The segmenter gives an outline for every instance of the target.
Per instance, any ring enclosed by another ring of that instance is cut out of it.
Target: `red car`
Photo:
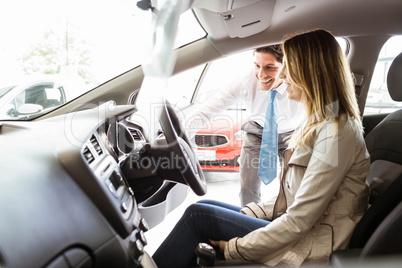
[[[214,117],[210,124],[199,130],[195,136],[195,142],[197,146],[197,156],[203,170],[206,171],[224,171],[239,172],[239,167],[238,158],[240,157],[242,144],[243,144],[243,133],[241,130],[241,122],[233,122],[232,118],[226,114]]]

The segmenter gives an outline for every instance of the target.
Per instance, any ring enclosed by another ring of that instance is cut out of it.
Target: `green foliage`
[[[65,32],[61,33],[50,30],[44,34],[41,40],[34,45],[25,53],[21,59],[21,66],[25,74],[29,75],[34,74],[60,74],[63,69],[76,70],[74,75],[78,75],[83,78],[85,82],[89,83],[93,82],[88,69],[91,63],[91,55],[84,39],[71,33],[77,33],[78,31]]]

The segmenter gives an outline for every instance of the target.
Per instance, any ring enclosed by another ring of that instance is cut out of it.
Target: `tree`
[[[42,39],[31,47],[21,59],[21,65],[24,73],[28,75],[35,74],[64,74],[68,71],[69,75],[73,75],[80,76],[87,84],[94,82],[88,68],[92,63],[90,52],[86,40],[80,36],[80,31],[67,20],[66,26],[55,29],[51,29],[43,34]],[[72,70],[74,74],[71,74]]]

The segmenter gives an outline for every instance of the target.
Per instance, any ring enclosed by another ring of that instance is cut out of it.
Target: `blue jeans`
[[[217,240],[223,240],[227,241],[235,237],[241,237],[257,229],[265,226],[271,222],[256,218],[240,213],[240,207],[212,200],[203,200],[189,206],[186,210],[181,218],[171,232],[152,257],[159,268],[168,267],[195,267],[196,263],[195,248],[201,242],[208,242],[208,239]]]

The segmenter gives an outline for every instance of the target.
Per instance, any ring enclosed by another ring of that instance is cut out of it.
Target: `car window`
[[[384,45],[380,52],[373,74],[370,85],[365,107],[364,114],[365,115],[381,113],[390,113],[398,109],[402,108],[402,104],[395,101],[391,98],[388,92],[387,83],[387,76],[389,68],[393,60],[398,54],[402,52],[402,36],[394,36],[389,39]]]
[[[50,79],[64,87],[67,102],[105,82],[139,65],[149,58],[149,44],[154,33],[151,12],[140,10],[137,6],[138,1],[128,0],[120,0],[116,1],[108,0],[89,0],[85,1],[73,0],[61,0],[57,1],[45,0],[22,0],[18,1],[0,1],[0,34],[1,38],[0,47],[0,88],[15,86],[21,86],[45,79]],[[177,35],[174,47],[179,47],[194,41],[202,37],[206,34],[190,10],[182,14],[179,22]],[[0,100],[0,110],[11,103]],[[13,119],[24,119],[28,117],[16,117]],[[56,95],[50,99],[59,99]],[[6,94],[2,90],[0,94]]]
[[[9,87],[0,88],[0,98],[1,98],[6,94],[12,90],[15,86],[7,86]]]
[[[192,103],[199,104],[203,103],[209,98],[230,84],[236,77],[242,76],[253,69],[253,50],[249,50],[238,53],[213,61],[208,64],[204,64],[180,73],[168,78],[166,97],[173,106],[181,109],[185,108]],[[245,103],[241,101],[235,103],[227,109],[229,114],[233,113],[229,111],[245,111]],[[349,49],[349,45],[347,39],[340,37],[337,39],[343,51],[347,54]],[[176,47],[183,43],[185,39],[180,39],[175,45]],[[184,13],[181,18],[184,22],[188,19]],[[239,113],[235,113],[237,117]],[[202,82],[200,80],[202,76]]]
[[[205,76],[201,84],[194,103],[203,103],[208,98],[231,83],[236,77],[240,77],[253,70],[253,50],[249,50],[223,58],[210,63]],[[345,54],[348,54],[349,46],[347,39],[338,36],[337,40]],[[229,110],[238,109],[245,109],[245,104],[241,102],[235,104],[228,108]]]
[[[211,62],[209,66],[206,74],[203,80],[196,97],[195,102],[199,104],[204,102],[213,95],[226,87],[239,76],[243,76],[247,73],[252,70],[253,66],[253,50],[249,50],[241,53],[236,54]]]
[[[166,98],[175,106],[179,108],[184,108],[191,104],[194,99],[196,103],[202,103],[209,97],[226,86],[228,82],[238,75],[247,71],[252,67],[252,51],[248,51],[237,54],[214,61],[208,64],[204,64],[180,73],[168,79]],[[205,72],[202,81],[200,81],[203,71]]]
[[[165,94],[170,103],[179,108],[184,108],[190,104],[192,98],[200,78],[204,69],[206,65],[204,64],[188,70],[187,70],[169,78],[167,84],[167,94]]]
[[[346,38],[342,37],[336,37],[336,39],[342,50],[345,54],[346,55],[350,54],[349,53],[350,46],[349,42]]]

